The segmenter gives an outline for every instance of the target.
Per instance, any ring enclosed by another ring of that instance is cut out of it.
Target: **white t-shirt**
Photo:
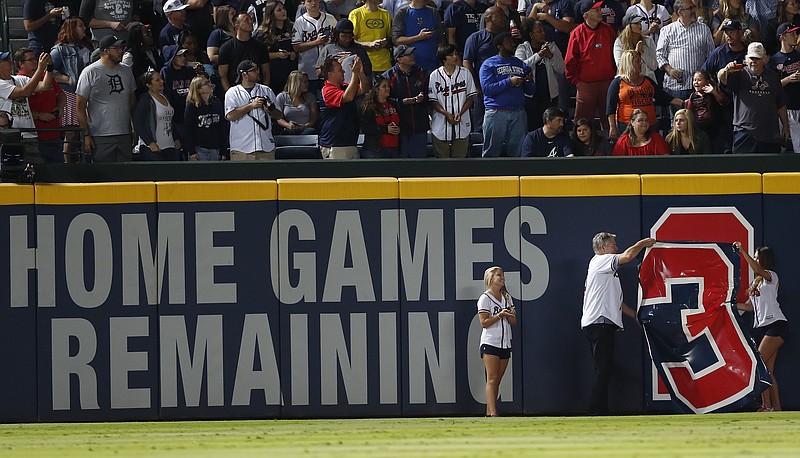
[[[754,307],[754,327],[759,328],[767,326],[777,321],[785,321],[787,320],[781,309],[777,299],[779,283],[778,275],[773,271],[768,270],[772,277],[772,281],[767,281],[765,277],[762,283],[758,286],[759,296],[752,296],[751,301]]]
[[[12,79],[8,80],[0,79],[0,110],[10,113],[13,119],[13,128],[35,128],[35,124],[32,115],[27,98],[19,99],[11,99],[10,97],[15,87],[23,87],[30,81],[29,77],[21,75],[12,75]],[[21,138],[37,138],[37,132],[23,132]]]
[[[480,344],[482,345],[486,344],[495,347],[505,349],[511,348],[511,339],[512,337],[511,326],[507,319],[503,318],[487,328],[482,329]],[[513,306],[513,302],[507,302],[503,295],[500,302],[487,289],[479,298],[477,302],[478,312],[485,312],[492,316],[497,315],[501,310],[506,309],[510,310]]]
[[[429,100],[435,100],[448,112],[455,115],[461,110],[468,97],[474,97],[476,93],[474,80],[470,72],[458,65],[452,75],[447,75],[443,66],[431,73],[429,81]],[[471,122],[468,110],[462,117],[459,125],[453,125],[448,122],[445,116],[434,109],[431,116],[431,131],[433,136],[442,141],[448,141],[467,138],[471,130]]]
[[[231,150],[246,153],[261,151],[270,152],[276,149],[271,129],[271,120],[265,110],[255,109],[249,112],[253,119],[247,114],[236,120],[230,122],[229,141]],[[249,91],[240,85],[234,86],[226,92],[224,106],[226,116],[235,109],[247,105],[254,96],[268,97],[269,103],[274,103],[276,96],[269,87],[261,84],[257,84]],[[257,119],[262,124],[260,126],[253,118]]]
[[[620,282],[617,276],[618,254],[596,254],[590,261],[585,285],[583,311],[581,322],[581,327],[585,327],[594,323],[602,317],[606,318],[622,329],[623,327],[621,306],[623,301],[623,294]]]
[[[319,18],[315,19],[310,16],[306,13],[299,17],[294,25],[292,40],[293,45],[309,42],[317,39],[319,33],[323,32],[330,33],[336,27],[336,21],[333,15],[321,11]],[[298,54],[298,69],[306,73],[310,80],[319,80],[316,71],[316,66],[319,56],[321,50],[324,45],[319,45]]]

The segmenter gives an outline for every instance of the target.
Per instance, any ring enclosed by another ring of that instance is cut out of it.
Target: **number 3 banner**
[[[735,305],[739,284],[739,254],[730,243],[659,242],[646,251],[640,272],[638,319],[642,325],[651,357],[659,377],[668,390],[674,411],[688,413],[729,412],[751,409],[760,403],[760,393],[771,385],[771,379],[749,331],[749,325],[743,324]]]

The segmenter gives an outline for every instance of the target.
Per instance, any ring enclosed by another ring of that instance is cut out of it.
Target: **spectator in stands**
[[[320,11],[320,0],[304,0],[307,11],[298,18],[295,23],[292,41],[294,51],[299,53],[299,60],[298,69],[304,72],[309,76],[310,84],[310,90],[316,94],[323,86],[323,79],[318,76],[316,68],[321,49],[329,40],[330,35],[336,25],[336,19],[330,14]]]
[[[50,85],[45,91],[37,91],[28,97],[28,103],[36,129],[52,129],[60,127],[60,118],[66,103],[66,98],[62,89],[53,78],[50,78]],[[38,146],[41,157],[45,163],[64,163],[63,148],[64,144],[60,132],[37,132]],[[19,70],[18,75],[31,78],[35,75],[38,65],[38,61],[32,49],[28,48],[20,48],[15,52],[14,59]]]
[[[213,65],[218,65],[219,54],[219,50],[222,45],[235,36],[234,21],[238,11],[229,5],[222,5],[216,8],[215,15],[215,21],[216,27],[210,34],[207,43],[207,53]]]
[[[690,94],[692,90],[692,82],[690,76],[702,66],[714,48],[713,39],[710,31],[706,25],[697,21],[697,8],[694,0],[676,0],[674,7],[679,19],[662,28],[656,51],[658,65],[666,72],[663,84],[665,91],[672,96],[685,100]]]
[[[743,65],[747,48],[743,40],[744,31],[738,21],[734,20],[727,23],[723,28],[726,42],[715,49],[702,66],[702,70],[708,73],[713,80],[717,83],[717,73],[729,63],[734,62]],[[727,103],[722,106],[718,135],[708,132],[711,137],[713,150],[719,152],[730,153],[732,149],[733,137],[733,104]],[[719,88],[729,100],[730,95],[725,88]],[[705,131],[704,119],[700,125]],[[700,119],[699,114],[695,111],[695,116]]]
[[[343,19],[347,19],[350,13],[355,9],[357,4],[357,0],[328,0],[326,5],[328,10],[327,12],[333,15],[339,21]]]
[[[309,92],[309,80],[306,74],[298,70],[290,72],[286,85],[285,90],[278,94],[276,101],[276,108],[283,113],[283,119],[276,121],[283,129],[281,133],[285,135],[312,135],[317,134],[318,110],[317,98]]]
[[[659,33],[662,27],[668,24],[672,21],[672,17],[666,7],[651,0],[641,0],[633,2],[626,12],[626,16],[638,16],[642,18],[642,35],[652,38],[654,44],[658,43]]]
[[[351,78],[348,85],[344,79],[345,72],[337,59],[331,58],[324,62],[321,69],[325,80],[320,99],[320,127],[319,144],[323,159],[355,159],[359,157],[357,145],[359,130],[356,97],[364,93],[360,88],[365,82],[366,78],[361,61],[356,56],[351,69]]]
[[[214,67],[211,63],[205,49],[200,48],[197,36],[191,30],[186,30],[180,34],[178,45],[180,49],[185,49],[186,51],[187,65],[193,68],[197,68],[197,64],[201,64],[202,70],[196,69],[198,73],[201,71],[210,76],[216,76],[216,71]]]
[[[175,130],[174,135],[178,140],[183,140],[183,117],[185,110],[186,99],[189,91],[189,87],[192,79],[198,75],[198,69],[189,66],[187,56],[188,53],[186,49],[180,48],[175,55],[160,71],[161,80],[160,84],[164,86],[158,90],[164,94],[175,111],[172,124]],[[154,90],[148,86],[148,90],[151,94]]]
[[[343,66],[343,68],[348,68],[356,55],[361,61],[369,83],[372,76],[372,66],[367,53],[364,47],[354,41],[354,24],[348,19],[341,19],[337,24],[331,35],[331,41],[322,48],[316,67],[317,74],[319,75],[319,69],[324,61],[329,57],[337,58]],[[370,86],[362,87],[363,92],[369,91]]]
[[[11,114],[15,128],[36,128],[28,101],[29,97],[35,93],[50,90],[53,81],[52,73],[46,70],[52,61],[50,55],[46,53],[40,54],[36,70],[31,77],[20,75],[12,75],[14,65],[9,52],[0,52],[0,110]],[[25,159],[28,163],[37,164],[42,162],[36,140],[37,136],[35,132],[23,132],[22,136]]]
[[[98,47],[100,59],[86,67],[79,77],[77,88],[77,115],[85,136],[85,150],[92,153],[94,162],[123,162],[132,160],[131,135],[131,110],[135,103],[135,82],[130,67],[120,65],[122,58],[125,41],[111,35],[102,38]]]
[[[436,55],[438,45],[442,40],[442,22],[438,10],[426,4],[425,0],[411,0],[410,4],[397,10],[393,18],[392,27],[392,40],[395,46],[404,45],[414,47],[416,63],[428,75],[439,66]]]
[[[467,157],[469,150],[469,137],[471,130],[469,111],[477,92],[472,73],[457,64],[460,58],[456,46],[448,43],[440,46],[437,51],[441,66],[431,74],[428,86],[428,98],[433,109],[431,116],[431,123],[432,141],[436,157]]]
[[[599,8],[601,15],[601,21],[611,26],[616,31],[620,31],[623,26],[622,21],[626,10],[618,0],[602,0]],[[580,1],[578,1],[575,6],[576,10],[575,12],[576,24],[580,25],[585,21],[581,9]]]
[[[532,97],[526,96],[525,105],[527,117],[527,128],[529,132],[542,126],[542,116],[547,108],[558,106],[558,78],[563,75],[565,67],[561,52],[553,42],[547,42],[545,33],[544,24],[540,21],[524,17],[520,28],[521,34],[526,39],[517,48],[515,56],[533,69],[536,92]]]
[[[390,15],[393,19],[398,10],[401,8],[409,5],[409,0],[382,0],[381,7],[386,10]]]
[[[168,23],[161,29],[159,37],[159,44],[163,54],[163,49],[168,46],[178,46],[178,36],[186,29],[185,23],[186,19],[186,10],[189,6],[180,0],[167,0],[162,7]]]
[[[714,43],[717,46],[724,42],[724,26],[729,22],[733,20],[739,21],[744,27],[745,32],[744,36],[746,41],[759,41],[759,24],[745,10],[743,0],[719,0],[719,8],[715,10],[710,25],[713,32]]]
[[[642,74],[654,81],[656,81],[655,71],[658,67],[656,57],[656,44],[651,37],[644,35],[642,31],[642,21],[641,16],[635,15],[626,15],[623,21],[624,27],[615,41],[614,46],[614,59],[618,68],[620,64],[620,61],[623,51],[630,50],[635,51],[641,57],[642,67]]]
[[[255,34],[255,38],[265,43],[269,50],[270,80],[270,88],[277,93],[283,91],[290,73],[298,69],[298,54],[293,50],[292,39],[294,22],[290,20],[285,6],[279,1],[267,3],[264,9],[264,19]]]
[[[225,117],[223,103],[213,95],[214,87],[210,80],[204,76],[197,76],[191,82],[184,115],[185,129],[184,141],[182,146],[191,160],[208,161],[219,161],[223,149],[227,148],[229,133],[229,123]]]
[[[279,119],[283,116],[274,106],[275,95],[267,85],[257,83],[262,80],[259,75],[260,67],[257,63],[249,60],[243,60],[237,67],[237,84],[225,93],[224,105],[226,118],[230,123],[229,137],[230,153],[231,160],[275,160],[275,145],[271,125],[271,118]]]
[[[671,150],[670,154],[675,155],[712,154],[710,139],[702,130],[696,128],[694,121],[694,117],[690,111],[686,109],[681,109],[676,112],[673,121],[673,129],[665,138],[669,145]]]
[[[573,157],[572,143],[569,136],[564,130],[565,115],[559,108],[551,107],[546,109],[543,115],[543,126],[527,134],[522,144],[520,153],[520,157]]]
[[[606,111],[606,98],[610,84],[616,73],[613,58],[613,50],[616,33],[613,27],[603,22],[600,10],[603,1],[584,0],[578,5],[585,22],[577,26],[570,36],[565,62],[565,75],[577,88],[575,107],[575,119],[582,118],[593,119],[595,114],[599,115],[601,124],[604,130],[608,130],[607,119],[604,115]]]
[[[648,114],[643,110],[637,109],[631,114],[629,124],[624,133],[617,141],[611,155],[619,156],[669,155],[670,150],[669,146],[661,135],[657,132],[651,130]]]
[[[766,26],[762,41],[768,54],[772,55],[779,51],[780,47],[780,43],[777,37],[777,32],[778,26],[784,23],[790,23],[796,25],[800,25],[800,10],[797,0],[782,0],[777,2],[777,11],[776,16],[769,20]]]
[[[789,125],[785,93],[778,75],[766,66],[768,57],[761,42],[754,42],[747,46],[746,65],[742,68],[731,62],[717,74],[721,84],[726,85],[731,94],[734,108],[733,126],[734,130],[733,154],[761,153],[779,153],[782,142],[790,138]],[[780,130],[775,120],[780,117]]]
[[[486,28],[479,30],[468,37],[465,47],[462,65],[471,72],[475,80],[479,80],[479,72],[483,63],[489,58],[497,54],[497,48],[494,44],[494,38],[500,33],[504,31],[504,16],[498,7],[490,7],[484,13],[485,24]],[[477,89],[477,97],[471,113],[472,119],[472,127],[474,131],[480,131],[482,127],[485,109],[484,110],[483,95],[480,85]]]
[[[180,159],[180,141],[174,128],[173,121],[176,111],[163,93],[164,81],[157,71],[148,71],[141,77],[149,91],[140,97],[137,104],[133,121],[136,132],[139,137],[138,149],[141,160],[148,161],[176,161]]]
[[[543,22],[545,30],[545,39],[556,44],[562,55],[566,55],[570,33],[576,26],[575,21],[575,10],[571,0],[546,0],[543,2],[534,4],[530,10],[529,17]],[[564,75],[564,74],[557,75],[559,96],[558,106],[563,112],[567,113],[571,105],[571,97],[575,94],[576,88]]]
[[[571,133],[571,137],[573,144],[572,148],[574,156],[607,156],[611,154],[611,145],[607,139],[597,134],[590,121],[585,118],[581,118],[575,121],[574,126]]]
[[[361,129],[365,135],[361,153],[361,158],[400,158],[399,140],[400,126],[400,117],[395,103],[389,99],[391,89],[388,80],[379,75],[375,79],[372,89],[365,97],[359,112],[359,118]]]
[[[91,43],[88,39],[82,18],[72,16],[63,22],[58,37],[57,42],[50,53],[54,66],[53,77],[60,85],[64,93],[66,101],[60,122],[61,127],[74,127],[79,126],[76,110],[77,102],[75,93],[79,76],[88,63],[91,50]],[[66,162],[72,162],[73,156],[69,153],[77,153],[80,149],[80,136],[77,132],[67,131],[64,135],[64,152]]]
[[[214,28],[213,6],[209,0],[186,0],[187,6],[185,23],[186,27],[194,33],[198,39],[198,43],[207,43],[210,34]]]
[[[91,30],[93,42],[99,42],[103,37],[110,36],[114,36],[122,40],[128,40],[129,25],[132,21],[134,8],[133,0],[115,0],[113,4],[107,0],[82,0],[79,15]]]
[[[379,6],[378,0],[366,0],[364,5],[351,11],[348,18],[354,25],[354,40],[366,49],[371,63],[373,72],[378,73],[384,72],[392,67],[391,56],[392,16],[384,9]]]
[[[238,64],[247,60],[253,62],[258,66],[262,85],[269,85],[270,81],[269,54],[265,44],[252,38],[253,26],[253,21],[248,13],[238,13],[234,25],[236,36],[222,45],[219,52],[219,71],[222,88],[225,93],[232,87],[232,83],[241,77],[236,70]]]
[[[135,21],[131,25],[127,50],[123,56],[122,64],[131,68],[133,74],[140,76],[149,70],[160,70],[164,65],[164,61],[159,47],[155,46],[153,35],[150,26]],[[136,93],[137,97],[148,90],[139,77],[137,79],[137,86]]]
[[[798,33],[799,27],[789,23],[784,23],[778,27],[776,32],[782,48],[769,59],[768,68],[777,73],[780,78],[786,97],[788,119],[792,143],[794,152],[800,153],[800,53],[796,50],[798,39]]]
[[[521,17],[519,12],[516,8],[517,4],[517,0],[495,0],[493,5],[499,9],[504,31],[509,31],[515,40],[521,40],[522,38],[519,30],[519,26],[521,23]],[[483,17],[479,29],[485,28],[484,19]]]
[[[535,93],[535,86],[532,69],[514,56],[516,42],[509,32],[502,32],[493,39],[499,54],[486,60],[480,70],[480,80],[483,91],[486,110],[483,126],[484,142],[482,157],[518,156],[526,130],[527,122],[524,107],[525,94],[531,95]]]
[[[394,50],[396,65],[382,75],[389,81],[391,96],[398,108],[400,119],[400,135],[401,157],[423,158],[427,156],[427,132],[430,126],[427,107],[428,79],[424,71],[416,65],[415,54],[415,48],[404,45],[398,45]]]
[[[729,100],[726,94],[718,88],[707,72],[700,70],[693,75],[693,84],[694,90],[690,96],[684,103],[684,107],[693,114],[693,129],[702,131],[712,140],[712,151],[719,154],[730,152],[730,148],[725,149],[725,138],[732,133],[732,126],[723,126],[722,108],[730,106]]]
[[[647,113],[650,126],[657,127],[657,121],[655,104],[665,105],[670,104],[679,107],[683,105],[683,99],[674,98],[665,93],[655,81],[642,74],[642,63],[640,54],[632,50],[622,52],[618,73],[609,87],[607,95],[607,116],[610,127],[609,137],[613,142],[619,137],[619,133],[628,125],[633,112],[640,111]]]
[[[478,31],[478,27],[481,17],[488,7],[488,5],[478,0],[456,0],[447,7],[444,14],[444,27],[447,33],[447,41],[455,46],[463,57],[466,42],[469,36],[473,33]]]
[[[23,25],[28,34],[28,46],[37,57],[42,52],[49,52],[54,45],[62,22],[68,15],[69,9],[64,1],[52,0],[25,0],[23,4]]]

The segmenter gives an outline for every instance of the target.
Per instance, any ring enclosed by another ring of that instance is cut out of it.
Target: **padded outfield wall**
[[[3,280],[0,319],[4,376],[0,381],[0,421],[97,421],[114,420],[479,415],[484,411],[484,371],[477,351],[480,331],[475,309],[486,267],[502,265],[521,320],[514,330],[514,354],[501,389],[500,411],[509,414],[578,414],[586,409],[593,370],[589,349],[579,325],[583,287],[593,234],[602,230],[616,232],[621,250],[645,235],[665,240],[743,241],[749,248],[765,243],[776,249],[781,303],[789,321],[800,323],[799,247],[794,239],[800,205],[800,173],[744,173],[716,175],[637,175],[452,178],[281,179],[270,181],[0,185],[0,276]],[[619,335],[611,397],[613,412],[662,412],[664,396],[653,377],[640,328],[630,321]],[[794,338],[782,350],[776,367],[785,409],[800,408],[800,390],[793,382],[800,374],[797,359],[800,343]],[[636,266],[631,263],[621,272],[626,302],[636,304]]]

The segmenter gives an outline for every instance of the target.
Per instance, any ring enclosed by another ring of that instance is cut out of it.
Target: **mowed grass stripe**
[[[710,415],[585,417],[421,418],[383,419],[218,421],[130,423],[22,424],[0,425],[0,456],[17,457],[53,457],[64,458],[89,456],[106,457],[223,457],[262,456],[288,458],[298,456],[357,457],[395,456],[408,457],[507,456],[641,456],[645,457],[730,456],[800,456],[800,413],[793,412]]]

